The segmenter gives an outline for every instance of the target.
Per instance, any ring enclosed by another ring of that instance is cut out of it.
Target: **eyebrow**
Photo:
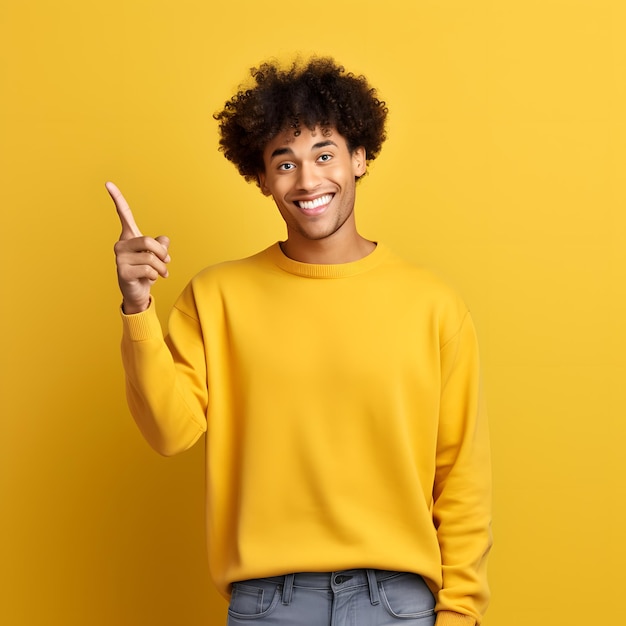
[[[275,157],[280,156],[287,154],[293,154],[293,150],[287,146],[282,148],[278,148],[272,152],[270,156],[270,160],[274,159]],[[329,146],[333,146],[338,147],[336,143],[331,140],[326,140],[319,142],[315,143],[311,148],[311,152],[312,151],[325,147]]]

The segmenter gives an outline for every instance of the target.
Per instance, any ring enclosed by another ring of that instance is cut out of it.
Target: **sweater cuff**
[[[120,313],[123,325],[123,335],[125,339],[136,342],[157,338],[158,340],[164,336],[156,312],[154,298],[152,298],[148,308],[144,312],[133,314],[125,315],[120,306]]]
[[[471,616],[451,611],[444,610],[438,612],[435,626],[476,626],[476,620]]]

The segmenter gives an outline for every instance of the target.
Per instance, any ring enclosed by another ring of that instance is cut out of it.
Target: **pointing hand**
[[[105,186],[115,204],[122,228],[121,236],[114,246],[116,257],[118,281],[123,297],[123,309],[126,314],[138,313],[147,309],[150,303],[150,289],[159,276],[168,277],[167,264],[171,260],[168,253],[169,239],[163,235],[155,238],[143,236],[136,223],[129,205],[118,188],[109,181]]]

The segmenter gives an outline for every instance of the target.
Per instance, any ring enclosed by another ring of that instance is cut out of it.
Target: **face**
[[[303,127],[298,135],[291,129],[279,134],[266,146],[263,156],[265,171],[258,176],[263,194],[272,196],[286,224],[288,232],[288,245],[292,251],[311,247],[320,242],[344,245],[357,236],[354,218],[355,187],[356,179],[366,172],[365,149],[359,147],[350,153],[345,139],[334,128],[324,132],[319,128],[312,130]]]

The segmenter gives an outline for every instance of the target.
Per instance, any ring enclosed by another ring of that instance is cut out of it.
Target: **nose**
[[[307,191],[311,191],[317,188],[320,184],[320,176],[316,169],[315,164],[306,162],[301,162],[298,172],[298,186],[300,190]]]

